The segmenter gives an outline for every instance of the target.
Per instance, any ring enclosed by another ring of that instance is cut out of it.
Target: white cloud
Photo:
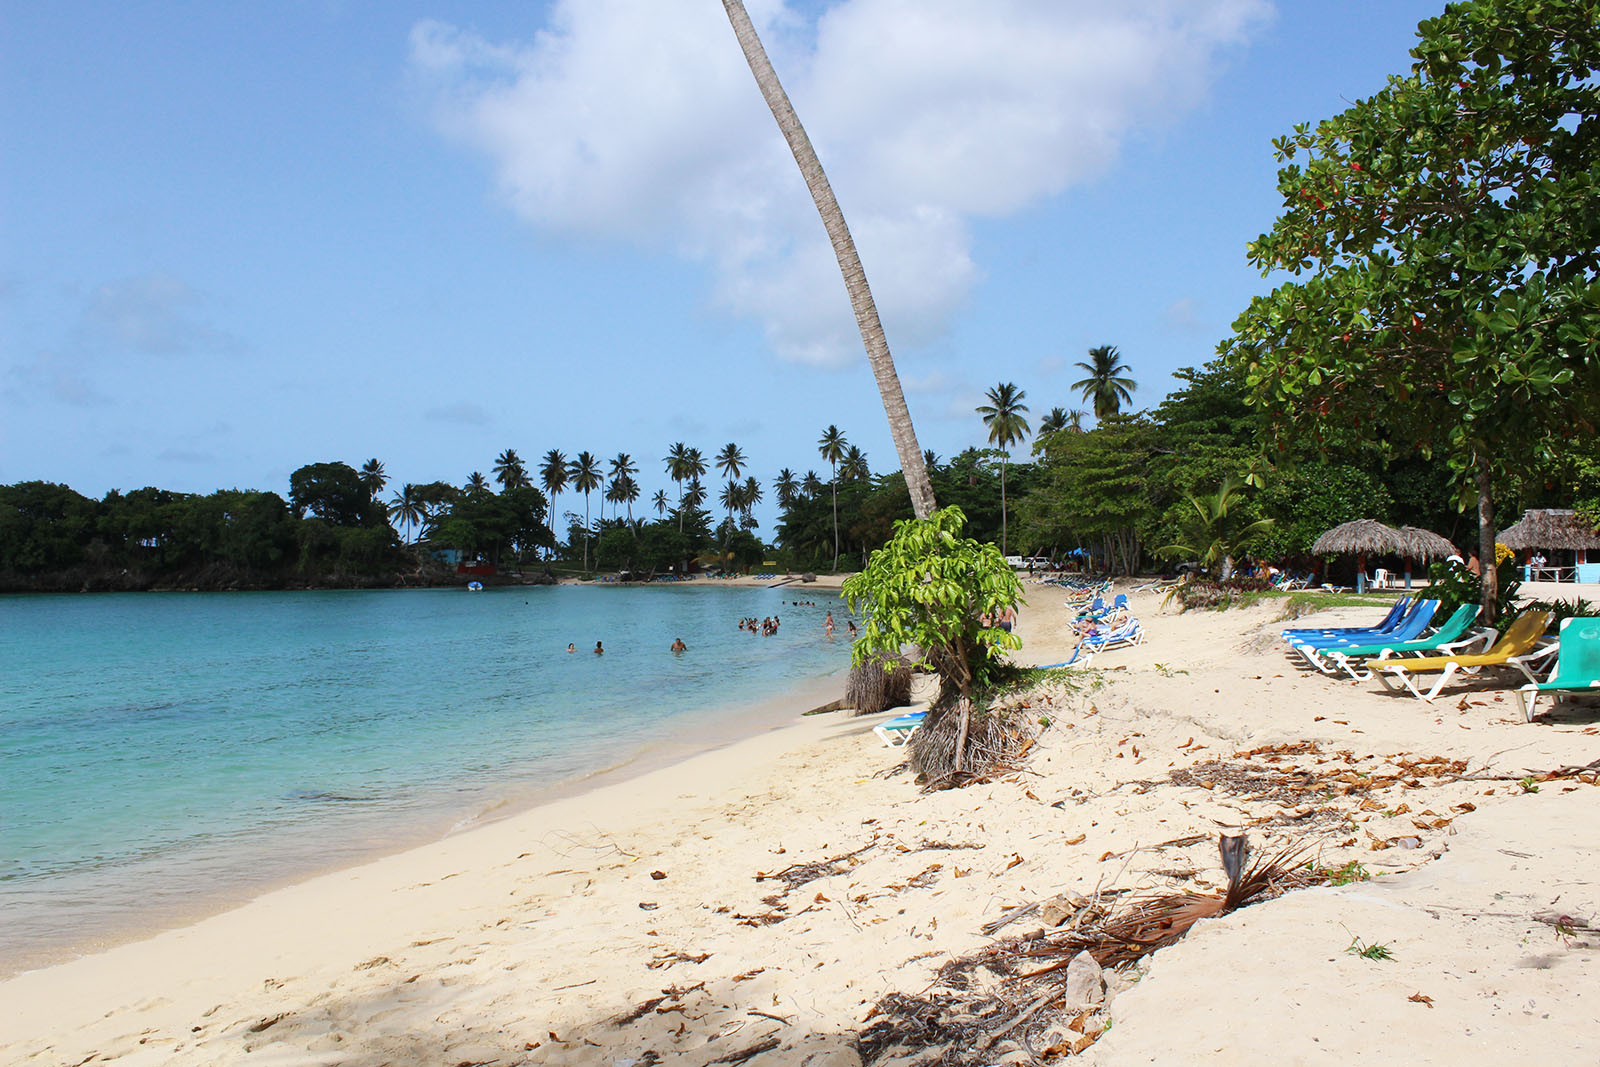
[[[1071,0],[840,0],[809,26],[781,0],[760,0],[750,11],[840,197],[893,343],[916,344],[938,336],[977,278],[968,236],[972,218],[1005,216],[1106,170],[1130,128],[1175,119],[1203,95],[1221,48],[1240,41],[1269,11],[1268,0],[1130,0],[1118,5]],[[436,21],[417,24],[411,36],[411,67],[430,90],[442,128],[490,158],[500,192],[518,215],[542,231],[664,248],[712,264],[720,307],[761,321],[775,350],[787,358],[826,365],[854,358],[860,343],[829,245],[796,169],[756,89],[719,5],[701,0],[557,0],[546,28],[524,42],[491,42]]]

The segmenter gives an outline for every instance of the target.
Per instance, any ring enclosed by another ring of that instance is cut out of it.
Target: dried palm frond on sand
[[[872,1022],[859,1035],[855,1044],[865,1064],[908,1050],[944,1048],[937,1058],[918,1062],[956,1067],[993,1063],[1000,1045],[1013,1045],[1038,1062],[1040,1046],[1048,1058],[1081,1051],[1103,1033],[1106,1023],[1097,1006],[1067,1002],[1068,972],[1073,960],[1086,951],[1102,968],[1121,968],[1179,940],[1201,919],[1219,916],[1321,880],[1302,862],[1308,846],[1288,846],[1249,864],[1246,836],[1222,835],[1218,844],[1229,885],[1223,894],[1167,893],[1133,897],[1119,907],[1105,902],[1117,892],[1099,893],[1064,910],[1054,901],[1047,906],[1026,905],[1017,912],[1054,916],[1056,927],[1002,940],[976,953],[946,962],[931,987],[919,995],[892,993],[880,999],[866,1018]]]

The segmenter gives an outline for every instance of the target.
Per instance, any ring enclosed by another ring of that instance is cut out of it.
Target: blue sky
[[[308,0],[270,5],[3,2],[0,15],[0,482],[49,479],[97,496],[114,487],[286,489],[289,472],[309,461],[382,459],[393,482],[463,481],[509,446],[533,463],[549,448],[635,457],[646,497],[669,485],[660,458],[679,439],[712,454],[734,440],[764,484],[782,467],[825,470],[814,442],[834,422],[882,471],[898,465],[817,218],[715,0],[577,0],[519,5]],[[1122,5],[1054,0],[859,0],[792,4],[749,3],[857,233],[923,445],[947,457],[984,439],[974,405],[1001,380],[1024,388],[1034,421],[1052,406],[1087,407],[1069,387],[1089,346],[1117,344],[1138,383],[1137,406],[1158,404],[1176,368],[1204,363],[1263,280],[1244,261],[1245,244],[1271,225],[1278,203],[1270,138],[1340,110],[1406,68],[1416,23],[1443,8],[1440,0],[1134,0]],[[772,535],[770,489],[761,532]]]

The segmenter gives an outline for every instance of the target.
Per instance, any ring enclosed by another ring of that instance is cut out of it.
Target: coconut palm
[[[746,459],[740,448],[735,443],[729,442],[718,454],[714,462],[717,469],[727,477],[729,486],[737,488],[736,481],[743,471]],[[728,494],[724,493],[720,499],[727,506]],[[729,507],[729,518],[731,522],[733,508]]]
[[[788,468],[784,468],[778,474],[774,483],[778,503],[780,508],[787,509],[795,500],[799,491],[799,483],[793,471]]]
[[[1116,346],[1104,345],[1088,350],[1089,362],[1077,362],[1076,366],[1086,371],[1088,376],[1072,385],[1073,389],[1080,390],[1084,399],[1091,401],[1096,419],[1102,419],[1120,412],[1124,404],[1131,404],[1133,392],[1137,384],[1130,378],[1122,376],[1129,369],[1122,361]]]
[[[568,485],[569,469],[566,458],[560,450],[552,449],[545,454],[540,470],[541,482],[549,498],[549,514],[552,520],[552,530],[555,525],[553,520],[558,513],[555,502],[560,492]]]
[[[628,514],[628,521],[631,526],[635,522],[632,513],[632,504],[638,500],[641,492],[639,485],[631,474],[622,474],[618,480],[620,500],[626,505]]]
[[[664,459],[666,471],[678,490],[681,523],[682,494],[683,482],[692,475],[689,469],[689,449],[684,442],[676,442],[670,446],[668,454]]]
[[[359,482],[375,500],[387,483],[383,462],[375,458],[370,458],[360,469],[358,476]]]
[[[684,469],[686,473],[685,477],[696,482],[707,473],[708,468],[702,452],[697,448],[689,448],[686,454]],[[704,491],[702,490],[699,497],[693,507],[699,508],[704,502]],[[681,497],[680,505],[688,500],[686,494]],[[682,511],[680,507],[680,533],[682,529]]]
[[[931,475],[937,472],[940,466],[940,458],[933,450],[929,449],[923,452],[925,466]]]
[[[1272,519],[1249,520],[1248,512],[1241,514],[1238,508],[1247,487],[1242,479],[1229,475],[1214,493],[1202,498],[1185,494],[1186,507],[1182,509],[1180,541],[1154,550],[1157,556],[1195,559],[1206,569],[1219,565],[1218,577],[1224,580],[1231,576],[1236,554],[1269,532],[1274,524]]]
[[[832,470],[831,486],[833,499],[832,503],[835,553],[833,570],[837,571],[839,550],[839,535],[837,505],[838,462],[846,455],[847,442],[842,432],[834,425],[830,424],[818,441],[819,454],[830,463]]]
[[[756,524],[751,513],[754,507],[760,503],[764,498],[761,486],[757,479],[753,476],[748,476],[742,486],[740,496],[740,509],[743,514],[743,525],[745,529],[752,529]]]
[[[658,490],[652,498],[652,504],[656,509],[659,516],[665,517],[671,508],[669,497],[665,490]]]
[[[1025,397],[1025,391],[1017,389],[1013,383],[999,383],[987,393],[988,404],[981,405],[976,409],[989,429],[988,440],[1002,451],[1002,555],[1007,553],[1007,506],[1006,477],[1008,462],[1008,448],[1031,432],[1025,414],[1029,409],[1021,402]]]
[[[520,488],[528,484],[524,463],[515,450],[507,448],[497,457],[493,469],[495,480],[501,484],[503,491]]]
[[[474,470],[469,476],[465,487],[468,492],[477,493],[490,491],[490,487],[489,483],[482,473]]]
[[[808,470],[801,482],[802,491],[809,497],[814,498],[819,496],[824,484],[815,471]]]
[[[574,489],[583,493],[585,498],[584,547],[584,568],[586,572],[589,568],[590,516],[589,494],[603,484],[603,477],[599,460],[589,452],[582,450],[569,466],[569,476]]]
[[[916,517],[928,518],[935,509],[935,497],[884,332],[858,255],[841,210],[813,148],[775,72],[741,0],[724,0],[724,5],[738,41],[759,88],[789,146],[809,190],[834,249],[879,390]]]
[[[408,530],[424,520],[425,514],[423,505],[416,493],[416,486],[407,482],[393,497],[387,508],[388,517],[393,521],[397,521]]]
[[[681,499],[681,508],[687,510],[697,510],[703,507],[706,497],[706,492],[698,476],[692,476],[686,484]]]
[[[865,454],[855,445],[850,445],[839,465],[839,473],[848,482],[864,482],[870,479],[870,468]]]
[[[1075,433],[1083,433],[1083,420],[1088,416],[1088,412],[1082,409],[1072,409],[1067,414],[1067,421],[1066,428]]]
[[[630,454],[619,452],[609,465],[609,477],[613,486],[617,486],[637,472],[637,467],[632,460]],[[608,493],[607,499],[612,500],[615,519],[615,506],[625,500],[625,486],[619,486],[617,495],[613,500]]]
[[[1066,409],[1059,407],[1053,407],[1047,415],[1042,418],[1038,428],[1038,432],[1040,436],[1061,431],[1067,427],[1069,419]]]

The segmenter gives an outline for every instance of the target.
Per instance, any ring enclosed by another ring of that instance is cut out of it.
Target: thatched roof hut
[[[1600,550],[1600,537],[1593,525],[1570,509],[1529,509],[1516,524],[1500,532],[1497,540],[1512,549],[1585,550]]]
[[[1424,563],[1436,559],[1444,559],[1458,554],[1456,547],[1446,538],[1421,528],[1410,526],[1402,526],[1397,532],[1404,541],[1404,547],[1399,550],[1401,555],[1409,559],[1415,559]]]
[[[1311,550],[1314,555],[1354,553],[1363,556],[1370,554],[1401,553],[1405,547],[1400,532],[1368,518],[1345,523],[1333,528],[1321,535],[1313,545]]]

